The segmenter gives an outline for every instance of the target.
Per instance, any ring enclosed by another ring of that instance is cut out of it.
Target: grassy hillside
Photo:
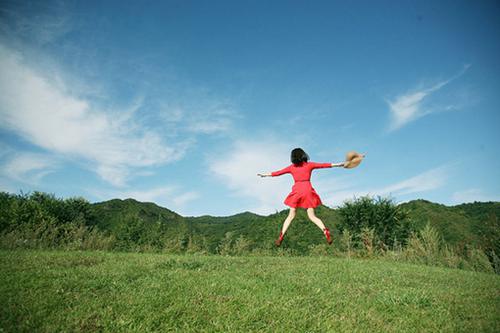
[[[237,257],[85,252],[0,251],[0,332],[173,332],[463,332],[498,332],[500,328],[500,279],[497,275],[373,260],[355,260],[321,257]]]

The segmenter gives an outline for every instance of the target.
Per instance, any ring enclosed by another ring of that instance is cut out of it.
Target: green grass
[[[0,332],[221,332],[475,332],[500,332],[500,277],[496,275],[449,269],[373,260],[355,260],[321,257],[238,257],[90,252],[0,251]]]

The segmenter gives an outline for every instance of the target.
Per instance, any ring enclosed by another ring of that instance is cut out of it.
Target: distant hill
[[[486,248],[496,248],[495,253],[500,253],[500,244],[495,240],[500,240],[500,224],[498,218],[500,215],[500,202],[478,202],[462,204],[454,206],[447,206],[423,200],[415,200],[399,205],[409,210],[410,214],[418,230],[428,223],[438,230],[445,241],[452,245],[463,246],[467,244],[479,246]]]
[[[235,238],[242,236],[246,239],[262,247],[271,246],[274,239],[278,236],[281,225],[287,215],[287,209],[267,216],[258,215],[250,212],[246,212],[230,216],[216,217],[207,215],[198,217],[184,217],[166,208],[161,207],[153,203],[145,203],[130,199],[123,200],[115,199],[108,201],[92,204],[100,229],[114,231],[120,223],[127,223],[127,217],[134,216],[145,223],[166,223],[171,237],[204,237],[210,248],[214,249],[227,232]],[[453,206],[447,206],[423,200],[415,200],[399,205],[408,211],[416,228],[419,229],[429,223],[439,231],[445,241],[452,245],[463,246],[467,244],[489,248],[496,248],[500,254],[500,225],[498,219],[500,212],[500,202],[480,202],[470,203]],[[289,229],[285,242],[298,251],[306,250],[312,244],[319,244],[324,241],[323,236],[317,229],[315,225],[308,220],[304,210],[299,210],[296,218]],[[317,214],[336,235],[336,227],[340,221],[338,211],[322,205],[317,210]]]
[[[100,229],[111,231],[117,230],[120,223],[126,222],[127,217],[133,216],[147,223],[155,223],[160,222],[179,231],[183,231],[187,230],[187,226],[186,219],[180,215],[166,208],[162,207],[150,202],[140,202],[131,198],[123,200],[119,199],[114,199],[107,201],[92,204],[93,211],[97,217],[97,224]]]

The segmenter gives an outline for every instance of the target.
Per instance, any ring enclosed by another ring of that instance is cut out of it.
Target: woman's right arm
[[[270,177],[273,175],[270,173],[259,174],[261,173],[257,174],[258,176],[263,177]]]
[[[270,173],[262,174],[258,174],[258,176],[263,177],[273,177],[282,175],[288,173],[290,173],[290,166],[286,166],[288,167],[282,169],[278,171],[275,171]]]

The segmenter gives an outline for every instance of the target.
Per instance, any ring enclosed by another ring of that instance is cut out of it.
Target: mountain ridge
[[[125,224],[139,220],[146,225],[161,223],[169,230],[168,234],[173,238],[184,239],[202,238],[209,243],[213,251],[224,237],[241,237],[260,246],[265,246],[272,243],[279,233],[280,228],[288,213],[286,209],[265,216],[246,211],[241,213],[225,216],[204,215],[200,216],[183,216],[169,209],[150,202],[141,202],[130,198],[128,199],[114,199],[92,204],[95,214],[99,216],[98,225],[103,230],[116,231]],[[398,206],[406,210],[416,230],[422,229],[428,223],[437,230],[446,243],[463,248],[469,245],[492,248],[500,253],[500,227],[498,220],[500,213],[500,202],[483,202],[467,203],[449,206],[421,199],[398,204]],[[316,226],[308,220],[305,210],[300,208],[287,233],[287,241],[300,251],[307,251],[307,247],[311,244],[323,242],[323,235],[318,231]],[[338,236],[338,226],[340,222],[339,209],[321,206],[316,209],[317,216],[332,230],[334,237]]]

